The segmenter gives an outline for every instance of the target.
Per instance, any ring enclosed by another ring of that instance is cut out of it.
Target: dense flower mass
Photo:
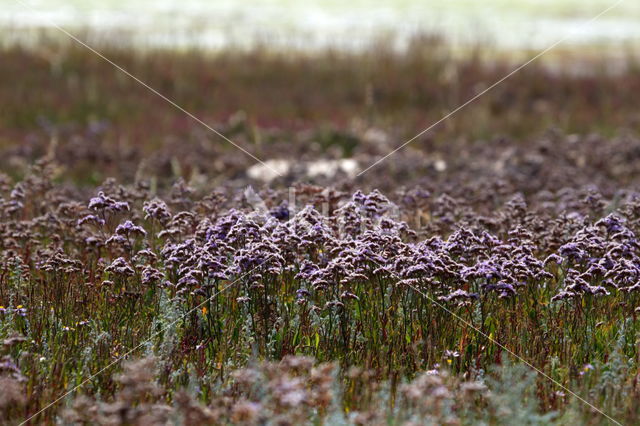
[[[443,422],[460,415],[459,404],[475,391],[482,393],[490,380],[483,375],[500,359],[500,350],[505,347],[567,384],[596,387],[595,375],[612,368],[610,359],[621,359],[626,378],[635,375],[640,299],[640,194],[613,184],[628,182],[614,174],[614,167],[632,167],[627,158],[616,157],[604,173],[570,164],[571,151],[561,146],[552,155],[541,143],[519,153],[505,154],[498,165],[479,171],[474,164],[491,164],[481,148],[467,169],[456,168],[452,157],[446,176],[434,175],[431,181],[408,180],[394,191],[355,190],[349,182],[337,180],[335,186],[297,183],[287,189],[276,184],[256,190],[244,185],[211,186],[177,180],[170,187],[152,185],[142,179],[131,185],[108,179],[88,194],[55,181],[56,164],[49,159],[37,162],[21,180],[1,179],[0,335],[9,347],[0,380],[10,381],[14,389],[30,389],[18,401],[21,410],[0,406],[7,413],[36,412],[49,398],[36,383],[61,370],[67,379],[50,385],[59,393],[91,371],[96,371],[133,350],[156,357],[157,373],[142,380],[156,398],[197,407],[202,418],[258,424],[266,418],[263,410],[297,421],[327,417],[334,403],[327,384],[339,380],[348,396],[342,403],[359,412],[346,420],[363,425],[380,414],[369,410],[378,396],[364,400],[351,390],[364,385],[347,372],[362,367],[377,380],[366,383],[392,383],[394,394],[416,413]],[[93,409],[108,424],[117,405],[95,406],[99,388],[87,387],[88,400],[78,399],[64,414],[78,422]],[[281,377],[268,371],[237,370],[259,359],[286,359],[292,373]],[[552,383],[539,383],[544,412],[566,408],[567,401],[557,395]],[[217,391],[222,383],[235,398],[217,412],[198,404]],[[132,385],[117,376],[109,394],[125,401]],[[250,380],[261,380],[268,391],[260,397],[237,389]],[[538,154],[552,162],[565,161],[562,174],[538,161],[533,169],[522,168]],[[199,388],[200,402],[174,392],[190,386]],[[468,380],[449,389],[444,373]],[[420,405],[419,392],[430,394],[428,407]],[[314,367],[315,362],[339,362],[335,370],[325,364]],[[165,405],[159,419],[175,409]],[[481,173],[483,180],[471,179],[471,173]],[[382,186],[372,176],[369,187]],[[67,348],[62,359],[55,347]],[[147,413],[143,403],[136,415]]]
[[[481,46],[468,52],[451,51],[444,39],[419,35],[402,46],[381,39],[371,50],[275,51],[266,46],[203,53],[196,49],[127,49],[124,34],[90,42],[109,62],[77,43],[67,44],[45,32],[29,35],[29,47],[3,42],[0,79],[0,424],[145,426],[156,425],[512,425],[637,424],[640,417],[640,227],[640,69],[637,59],[613,49],[600,61],[600,47],[585,56],[552,55],[516,69],[513,55],[499,55]],[[194,115],[187,117],[164,102],[168,98]],[[133,80],[112,68],[115,62],[137,77]],[[164,101],[139,85],[141,81],[163,94]],[[441,118],[461,104],[466,110]]]

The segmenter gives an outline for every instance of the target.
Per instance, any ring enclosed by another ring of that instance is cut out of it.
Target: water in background
[[[584,25],[587,21],[613,4],[615,0],[301,0],[138,0],[0,0],[0,26],[11,30],[3,37],[5,43],[28,37],[29,29],[59,25],[71,29],[90,28],[94,37],[112,36],[122,33],[135,42],[154,45],[220,47],[232,45],[249,46],[257,40],[275,46],[307,49],[327,46],[357,48],[380,38],[391,37],[400,45],[417,33],[439,33],[460,46],[491,43],[495,47],[508,49],[543,48],[565,37],[568,44],[607,47],[640,46],[640,0],[625,0],[594,23]]]

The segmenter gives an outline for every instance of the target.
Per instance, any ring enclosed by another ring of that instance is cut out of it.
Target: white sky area
[[[458,45],[489,44],[502,48],[543,48],[565,37],[569,45],[604,45],[614,47],[640,46],[640,0],[625,0],[597,21],[589,24],[584,23],[613,4],[613,0],[348,0],[200,0],[0,0],[0,26],[9,29],[6,39],[23,37],[26,29],[59,25],[71,30],[87,27],[97,37],[123,33],[142,43],[215,48],[231,45],[249,45],[258,40],[267,44],[305,48],[332,46],[346,48],[359,47],[390,35],[400,44],[416,33],[434,33],[443,35]]]

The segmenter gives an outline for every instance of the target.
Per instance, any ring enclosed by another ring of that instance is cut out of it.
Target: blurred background
[[[95,184],[112,175],[127,181],[147,176],[156,179],[214,180],[245,179],[256,162],[55,28],[61,26],[263,160],[354,159],[360,169],[434,123],[560,39],[563,43],[412,143],[404,155],[422,160],[408,168],[418,177],[441,169],[442,149],[463,150],[472,141],[509,140],[512,145],[523,145],[551,131],[569,135],[597,133],[606,137],[639,130],[640,108],[637,94],[640,89],[640,1],[622,1],[593,22],[588,21],[615,3],[610,0],[537,0],[439,1],[389,0],[320,1],[260,0],[254,2],[189,0],[67,0],[0,0],[0,166],[9,174],[18,175],[35,159],[52,154],[66,169],[64,176],[78,184]]]
[[[90,28],[92,35],[111,37],[123,32],[133,36],[136,43],[177,47],[223,48],[229,46],[249,46],[257,41],[284,48],[310,49],[320,47],[361,48],[382,37],[392,37],[399,46],[406,45],[409,39],[417,33],[438,33],[457,46],[477,45],[480,41],[502,49],[544,48],[561,38],[570,37],[569,43],[585,47],[611,43],[638,42],[640,38],[640,2],[624,1],[586,29],[580,25],[615,3],[611,0],[494,0],[481,1],[459,0],[438,1],[430,0],[357,0],[348,2],[333,0],[260,0],[249,2],[226,0],[209,1],[205,0],[109,0],[105,1],[83,0],[33,0],[22,2],[2,0],[1,24],[20,30],[60,25],[70,29]],[[16,30],[15,37],[24,40],[24,34]]]

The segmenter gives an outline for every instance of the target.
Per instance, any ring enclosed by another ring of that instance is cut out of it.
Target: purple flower
[[[470,293],[462,289],[458,289],[444,296],[440,296],[439,299],[448,302],[455,300],[461,299],[462,300],[467,300],[476,299],[480,296],[476,293]]]
[[[580,246],[576,243],[573,242],[562,245],[559,249],[559,254],[565,258],[569,259],[580,262],[585,255],[584,250],[580,248]]]
[[[105,195],[104,192],[100,191],[97,197],[94,197],[90,199],[88,206],[89,209],[95,211],[108,211],[113,213],[125,211],[129,211],[130,209],[128,202],[123,202],[117,201],[110,197]]]
[[[118,235],[123,235],[128,237],[132,235],[145,236],[147,232],[141,227],[133,224],[133,221],[127,220],[116,227],[115,233]]]
[[[164,201],[158,198],[153,199],[145,202],[143,206],[143,210],[145,214],[145,219],[154,219],[158,221],[163,224],[167,223],[171,219],[171,215],[170,211],[168,207]]]
[[[604,226],[608,233],[612,234],[617,233],[623,230],[623,219],[613,214],[609,214],[609,215],[602,219],[596,222],[596,226]]]
[[[86,223],[93,223],[99,226],[101,226],[105,224],[105,220],[94,215],[88,215],[78,220],[77,225],[82,225]]]
[[[110,265],[105,268],[105,271],[114,273],[125,276],[130,276],[134,275],[135,271],[134,270],[123,257],[119,257],[113,261]]]
[[[158,270],[150,266],[146,266],[143,270],[141,276],[141,282],[146,285],[148,285],[159,282],[163,279],[164,275]]]
[[[270,215],[281,221],[288,220],[290,216],[290,212],[289,210],[288,203],[284,200],[281,204],[274,208],[270,210]]]

